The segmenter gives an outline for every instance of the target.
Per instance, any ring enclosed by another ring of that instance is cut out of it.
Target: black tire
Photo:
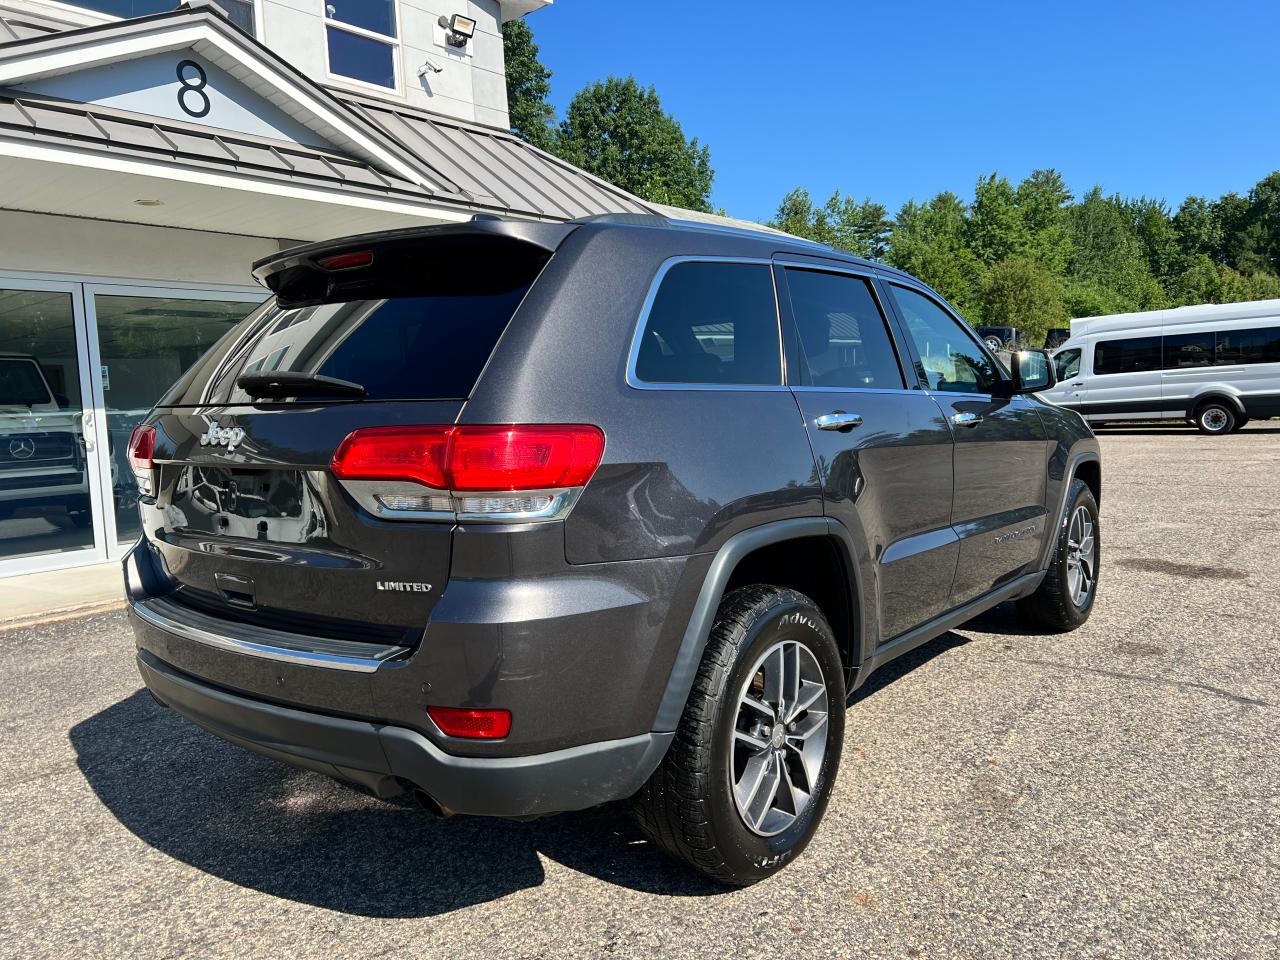
[[[1088,620],[1097,597],[1100,567],[1101,548],[1100,527],[1097,503],[1089,487],[1081,479],[1073,479],[1064,514],[1060,517],[1050,562],[1045,578],[1034,593],[1018,601],[1018,612],[1026,625],[1049,632],[1067,632],[1078,628]],[[1070,585],[1069,568],[1071,520],[1081,506],[1086,510],[1093,529],[1094,545],[1093,583],[1091,588],[1079,604],[1073,599]]]
[[[1223,401],[1212,400],[1203,404],[1197,408],[1194,417],[1194,422],[1201,433],[1208,435],[1221,436],[1233,432],[1239,415],[1231,405]]]
[[[1249,422],[1249,418],[1246,416],[1238,416],[1235,424],[1233,428],[1233,432],[1238,432],[1244,428]]]
[[[762,584],[737,588],[723,599],[687,704],[671,748],[648,782],[631,802],[638,825],[656,846],[707,876],[726,885],[747,886],[774,874],[794,859],[811,840],[828,803],[842,748],[845,704],[844,671],[832,631],[820,610],[810,599],[795,591]],[[795,640],[809,650],[820,668],[826,691],[826,745],[810,800],[788,827],[769,837],[750,830],[737,808],[732,791],[735,733],[740,698],[753,679],[758,660],[780,641]]]

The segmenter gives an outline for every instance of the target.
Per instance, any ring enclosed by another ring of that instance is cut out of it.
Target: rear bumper
[[[520,817],[583,809],[634,794],[657,766],[674,734],[649,734],[523,757],[460,757],[445,753],[417,732],[400,727],[326,715],[268,703],[211,686],[173,668],[145,650],[138,651],[138,664],[143,680],[158,699],[190,721],[228,741],[285,762],[360,784],[383,796],[398,794],[406,783],[423,791],[447,812],[491,816]]]

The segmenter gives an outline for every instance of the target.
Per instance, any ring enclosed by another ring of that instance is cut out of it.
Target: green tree
[[[553,152],[555,135],[555,112],[549,101],[551,72],[539,60],[539,50],[525,19],[514,19],[502,25],[508,107],[511,129],[525,141],[541,149]]]
[[[970,323],[978,325],[982,320],[979,292],[984,266],[967,244],[967,207],[958,196],[950,192],[937,194],[926,206],[910,201],[901,208],[893,224],[887,258],[889,263],[918,277],[938,291],[963,313]]]
[[[983,323],[990,325],[1016,327],[1026,343],[1042,344],[1051,327],[1065,326],[1067,318],[1061,282],[1044,264],[1026,257],[1013,257],[992,265],[983,279],[981,293]]]
[[[836,190],[821,208],[816,206],[807,190],[798,187],[784,197],[769,225],[794,235],[836,247],[864,257],[882,259],[887,251],[892,224],[883,205],[867,200],[860,203]]]
[[[1215,205],[1204,197],[1191,196],[1185,199],[1174,216],[1173,223],[1182,252],[1187,259],[1185,266],[1189,267],[1192,260],[1201,256],[1211,260],[1220,255],[1223,246],[1222,227]]]
[[[1122,208],[1128,216],[1130,225],[1138,241],[1151,274],[1167,289],[1171,286],[1185,265],[1178,234],[1166,203],[1162,200],[1149,199],[1144,196],[1136,200],[1122,201]]]
[[[1074,198],[1062,177],[1055,169],[1037,169],[1019,184],[1017,191],[1017,204],[1028,233],[1028,256],[1042,264],[1056,275],[1062,275],[1071,256],[1071,236],[1067,221],[1066,207]]]
[[[1026,256],[1030,243],[1029,233],[1022,214],[1018,207],[1016,193],[1008,179],[993,173],[987,177],[980,178],[975,188],[975,199],[968,222],[967,237],[970,248],[977,257],[988,265],[1008,258]]]
[[[1162,288],[1152,275],[1120,199],[1104,197],[1100,188],[1095,186],[1069,211],[1072,236],[1072,254],[1067,276],[1077,284],[1067,286],[1068,302],[1070,306],[1084,292],[1119,309],[1107,312],[1117,312],[1160,308],[1167,300]],[[1082,316],[1072,306],[1073,316]]]
[[[654,87],[642,88],[633,77],[612,78],[585,87],[572,100],[558,131],[557,152],[565,159],[602,178],[645,199],[708,213],[713,174],[708,147],[686,138],[679,122],[663,110]]]

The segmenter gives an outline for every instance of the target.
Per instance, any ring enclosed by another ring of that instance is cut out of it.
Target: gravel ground
[[[668,862],[639,839],[617,808],[523,823],[429,819],[410,807],[382,803],[224,744],[157,707],[140,691],[129,632],[119,613],[0,634],[0,957],[541,957],[558,956],[771,957],[1278,957],[1280,945],[1280,422],[1217,440],[1169,429],[1104,430],[1103,585],[1095,614],[1083,630],[1063,636],[1028,635],[1002,607],[881,670],[850,706],[844,762],[827,817],[806,855],[780,875],[747,891],[722,891]]]

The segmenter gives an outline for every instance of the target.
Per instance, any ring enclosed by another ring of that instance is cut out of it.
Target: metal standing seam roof
[[[64,144],[71,142],[92,149],[153,159],[163,157],[186,163],[296,181],[310,181],[348,189],[426,199],[426,191],[421,185],[375,169],[370,165],[336,153],[189,124],[183,124],[110,108],[46,98],[20,91],[0,90],[0,137]]]
[[[475,203],[498,212],[566,220],[608,213],[654,213],[654,208],[633,195],[524,142],[509,131],[379,101],[338,95],[339,99],[422,161],[431,176],[445,178]]]
[[[68,29],[68,25],[34,14],[10,12],[6,14],[0,14],[0,43],[4,43],[48,35]]]

